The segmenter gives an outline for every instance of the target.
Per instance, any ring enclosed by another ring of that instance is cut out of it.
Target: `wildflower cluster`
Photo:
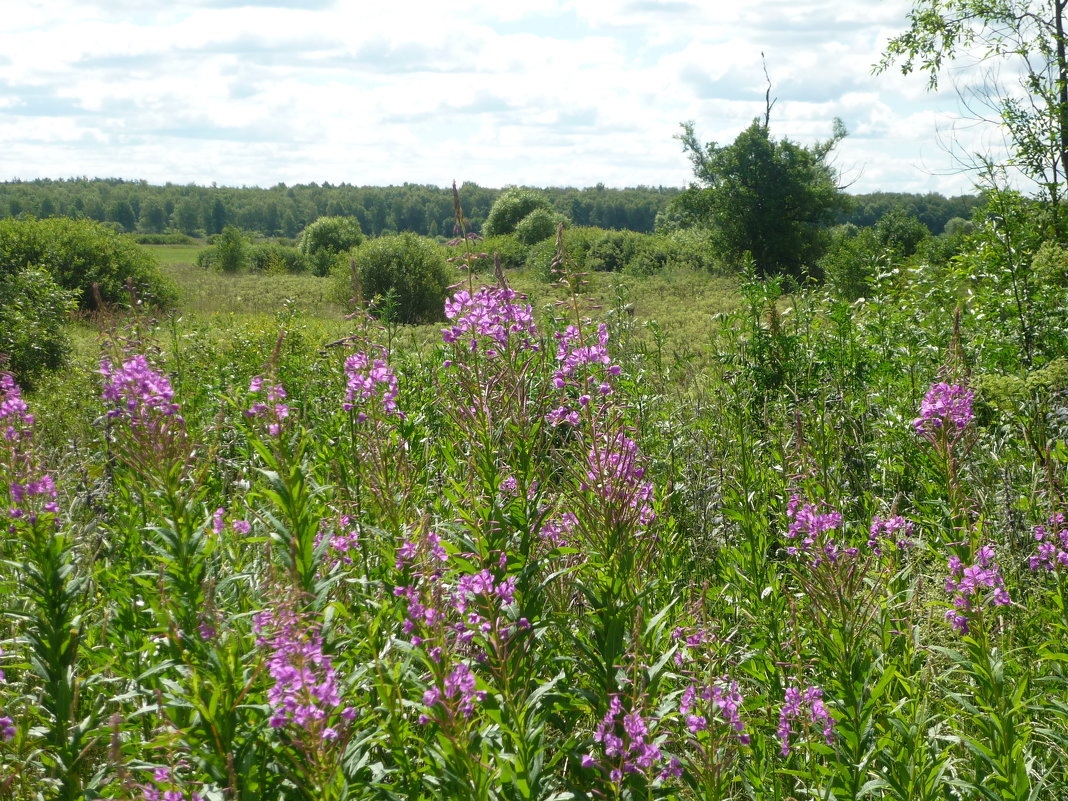
[[[921,404],[920,416],[913,420],[913,426],[916,431],[929,440],[933,440],[942,435],[946,436],[952,441],[958,439],[973,418],[973,406],[974,391],[960,384],[949,384],[942,381],[931,385]]]
[[[534,320],[532,306],[514,301],[525,300],[525,296],[505,286],[484,286],[473,294],[463,289],[445,302],[445,317],[453,323],[442,331],[444,344],[459,343],[470,352],[480,351],[490,358],[495,358],[511,344],[520,350],[539,351],[540,334]]]
[[[547,518],[540,528],[539,535],[542,541],[552,548],[568,547],[571,543],[574,530],[578,524],[578,517],[573,512],[564,512],[558,516]]]
[[[794,731],[794,723],[820,728],[825,741],[828,745],[833,744],[834,728],[834,720],[824,704],[822,687],[811,685],[803,689],[793,686],[786,689],[783,707],[780,712],[777,735],[781,745],[780,752],[782,756],[788,756],[791,750],[790,737]]]
[[[363,423],[367,417],[367,407],[373,400],[377,402],[385,414],[403,418],[403,414],[397,407],[398,383],[396,376],[384,358],[373,358],[365,352],[351,354],[346,360],[344,368],[346,379],[346,394],[343,408],[347,411],[356,411],[357,422]]]
[[[466,663],[458,662],[446,675],[441,687],[433,685],[424,692],[423,701],[426,711],[420,714],[418,720],[421,725],[425,725],[435,720],[436,707],[441,706],[449,712],[459,713],[463,718],[470,718],[479,702],[486,698],[486,691],[476,689],[477,683],[475,675]]]
[[[662,758],[660,748],[650,740],[649,724],[642,715],[640,708],[625,713],[619,694],[611,694],[609,708],[595,730],[593,740],[601,744],[604,752],[603,758],[596,757],[592,754],[585,754],[580,762],[584,768],[599,768],[606,773],[613,784],[621,783],[625,774],[649,773]]]
[[[173,401],[174,394],[169,378],[165,375],[152,369],[144,355],[135,355],[116,370],[109,358],[102,358],[99,371],[105,380],[103,398],[114,405],[108,413],[108,418],[128,417],[132,428],[148,427],[153,428],[162,425],[164,418],[177,418],[180,406]]]
[[[1039,543],[1036,552],[1029,559],[1029,566],[1032,571],[1043,569],[1050,571],[1061,568],[1068,568],[1068,524],[1064,513],[1054,513],[1049,518],[1046,526],[1036,526],[1034,530],[1034,539]]]
[[[21,395],[21,389],[9,374],[1,374],[0,382],[0,469],[0,484],[0,488],[7,484],[7,502],[6,517],[11,521],[8,527],[9,533],[14,534],[20,521],[32,525],[44,517],[53,521],[59,512],[56,487],[52,476],[41,469],[33,453],[33,431],[34,419]]]
[[[556,358],[558,365],[553,377],[554,386],[559,390],[570,390],[577,394],[577,398],[568,400],[548,414],[547,419],[553,425],[566,424],[577,427],[580,419],[578,408],[587,408],[591,404],[593,396],[608,397],[614,392],[608,379],[619,375],[621,371],[619,365],[613,364],[608,352],[608,330],[605,323],[599,324],[596,344],[584,344],[583,334],[579,327],[572,325],[554,335],[557,341]]]
[[[592,489],[612,504],[637,512],[637,528],[644,529],[656,518],[651,505],[654,491],[653,483],[645,479],[645,469],[641,463],[641,457],[637,444],[622,431],[617,431],[609,436],[601,436],[595,439],[587,454],[586,484],[582,489]]]
[[[969,633],[969,616],[975,609],[976,605],[981,606],[984,593],[989,596],[994,605],[999,606],[1009,605],[1011,600],[996,562],[993,548],[987,544],[977,549],[974,563],[966,566],[957,555],[949,556],[948,563],[949,575],[946,580],[946,592],[953,596],[951,601],[953,608],[947,611],[946,618],[960,634]]]
[[[267,696],[273,710],[269,723],[276,729],[292,723],[320,740],[332,740],[338,737],[338,729],[327,724],[330,716],[341,705],[336,674],[329,656],[323,653],[321,636],[319,630],[283,605],[276,610],[265,610],[254,617],[253,629],[257,636],[257,645],[269,649],[268,669],[274,683]],[[341,713],[347,718],[351,717],[352,711],[347,709]]]
[[[0,740],[8,741],[14,738],[16,731],[13,719],[6,715],[0,715]],[[0,683],[6,682],[6,676],[3,670],[0,668]],[[0,656],[3,656],[3,650],[0,648]]]
[[[710,684],[699,684],[691,682],[684,691],[680,703],[679,712],[685,716],[687,730],[694,735],[709,729],[710,721],[723,723],[735,733],[740,743],[749,745],[750,739],[739,713],[743,700],[737,682],[724,678]]]
[[[883,542],[890,542],[899,550],[907,549],[912,546],[913,523],[900,515],[896,515],[885,519],[876,514],[869,530],[868,548],[877,555],[881,555]]]
[[[855,555],[857,550],[853,548],[842,551],[831,537],[822,537],[828,532],[837,531],[842,525],[842,516],[837,510],[821,511],[820,506],[803,502],[797,494],[792,494],[787,506],[787,513],[789,524],[786,536],[800,544],[787,547],[787,554],[794,555],[808,553],[819,539],[823,541],[819,543],[821,554],[814,557],[817,563],[824,558],[834,561],[842,554]]]
[[[284,420],[289,417],[290,407],[284,401],[287,396],[285,389],[281,384],[268,382],[261,376],[256,376],[250,381],[249,394],[265,396],[265,401],[260,399],[255,400],[250,408],[244,412],[247,418],[267,421],[267,433],[273,437],[278,437]]]
[[[170,768],[160,767],[153,772],[153,783],[140,785],[143,801],[204,801],[204,796],[194,791],[187,794],[181,787]]]
[[[360,531],[358,523],[348,516],[343,514],[337,521],[337,526],[331,526],[329,520],[323,520],[317,533],[315,541],[316,548],[320,547],[324,539],[328,539],[327,553],[323,560],[330,565],[352,565],[354,561],[354,555],[358,553],[360,548]]]

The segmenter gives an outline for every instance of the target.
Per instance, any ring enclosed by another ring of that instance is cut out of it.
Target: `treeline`
[[[937,193],[917,194],[885,192],[876,192],[851,196],[850,206],[847,210],[838,212],[836,222],[841,223],[851,223],[859,227],[873,226],[889,212],[899,212],[908,217],[914,217],[926,226],[931,233],[937,235],[945,232],[946,222],[955,218],[970,220],[976,208],[984,204],[985,198],[975,195],[966,195],[947,197]]]
[[[177,232],[196,237],[221,233],[228,224],[264,236],[296,237],[308,224],[323,216],[356,216],[363,232],[371,236],[408,231],[433,237],[453,235],[453,203],[450,189],[417,184],[383,187],[321,184],[277,185],[271,188],[202,186],[169,184],[158,186],[142,181],[79,178],[67,180],[12,181],[0,183],[0,218],[28,215],[40,218],[63,216],[108,223],[120,231],[150,234]],[[657,217],[682,190],[669,187],[608,188],[601,185],[585,188],[544,188],[553,208],[577,225],[649,233],[657,228]],[[893,208],[918,219],[935,235],[943,232],[946,222],[954,217],[969,218],[981,199],[973,196],[946,198],[941,195],[879,192],[852,196],[849,210],[838,212],[837,222],[869,227]],[[461,188],[462,203],[475,231],[479,229],[503,190],[466,183]]]
[[[270,188],[246,187],[207,187],[169,184],[158,186],[142,181],[79,178],[68,180],[11,181],[0,184],[0,218],[28,215],[40,218],[59,216],[90,219],[110,224],[123,232],[151,234],[178,232],[192,236],[218,235],[229,225],[263,236],[295,237],[310,223],[323,216],[357,217],[363,232],[372,236],[408,231],[432,237],[453,235],[454,211],[451,188],[412,184],[383,187],[321,184],[279,185]],[[680,190],[662,187],[608,188],[600,185],[587,188],[550,188],[543,190],[555,209],[578,225],[652,233],[657,215]],[[503,190],[466,183],[460,188],[464,211],[477,231]]]

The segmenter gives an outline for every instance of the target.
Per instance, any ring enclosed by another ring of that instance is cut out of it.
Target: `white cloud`
[[[689,0],[463,0],[452,4],[408,0],[370,5],[363,0],[179,0],[163,7],[132,0],[33,0],[8,8],[0,39],[0,143],[8,177],[62,177],[82,174],[245,185],[318,181],[370,183],[477,181],[486,185],[513,183],[592,185],[685,184],[690,168],[674,136],[681,120],[694,119],[702,138],[726,143],[764,110],[763,50],[777,101],[772,119],[775,134],[806,142],[827,136],[833,116],[843,116],[852,134],[841,150],[863,173],[854,190],[966,188],[969,180],[930,175],[922,166],[952,163],[931,144],[956,108],[951,91],[932,97],[920,76],[870,75],[883,43],[903,26],[909,1],[769,0],[720,6]],[[974,132],[961,131],[962,142],[978,141]]]

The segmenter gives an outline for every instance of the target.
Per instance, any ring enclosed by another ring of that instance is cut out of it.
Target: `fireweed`
[[[280,437],[285,422],[290,415],[290,406],[283,402],[287,397],[287,393],[282,385],[265,379],[261,376],[256,376],[251,380],[248,392],[254,397],[251,406],[245,410],[246,417],[265,427],[267,435],[273,438]]]
[[[952,608],[946,612],[946,618],[960,634],[969,634],[969,622],[987,603],[997,606],[1008,606],[1011,602],[995,558],[994,549],[989,545],[983,545],[976,550],[972,564],[966,564],[956,555],[949,556],[947,565],[949,572],[945,587],[947,593],[951,595]]]
[[[266,651],[268,672],[275,682],[267,694],[272,713],[268,723],[274,728],[291,727],[301,732],[298,737],[308,745],[319,742],[336,740],[339,736],[339,719],[350,720],[354,713],[348,708],[342,709],[337,676],[330,656],[324,653],[320,627],[304,615],[298,615],[284,604],[265,610],[255,616],[253,626],[257,644]]]
[[[788,756],[791,751],[791,737],[795,732],[800,733],[802,729],[814,728],[820,730],[826,744],[831,745],[834,741],[834,720],[824,704],[822,687],[810,685],[803,688],[795,685],[786,689],[784,701],[780,711],[777,736],[781,744],[780,752],[783,757]]]
[[[1034,539],[1038,544],[1034,554],[1030,556],[1028,562],[1030,570],[1035,571],[1044,570],[1050,572],[1068,570],[1068,524],[1064,512],[1058,512],[1050,515],[1046,525],[1035,526],[1033,534]]]
[[[601,747],[597,753],[586,753],[580,761],[583,768],[596,769],[617,793],[627,775],[642,774],[649,778],[654,777],[663,760],[660,748],[653,739],[656,722],[641,706],[634,706],[626,710],[619,694],[612,694],[609,699],[608,708],[595,730],[593,740]],[[677,771],[677,763],[671,763],[665,767],[673,776]]]
[[[838,531],[842,525],[842,515],[836,510],[825,507],[803,502],[799,495],[794,493],[787,504],[787,515],[789,523],[786,535],[790,540],[799,544],[787,546],[787,553],[792,556],[803,555],[816,564],[825,559],[835,561],[842,556],[855,556],[858,551],[854,548],[842,549],[833,537],[825,536],[829,533]]]

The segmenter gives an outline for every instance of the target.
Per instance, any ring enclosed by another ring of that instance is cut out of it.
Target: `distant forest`
[[[355,216],[364,232],[373,236],[404,231],[435,237],[452,237],[454,216],[451,189],[414,184],[383,187],[323,184],[277,185],[271,188],[180,185],[151,185],[144,181],[80,178],[67,180],[12,181],[0,183],[0,218],[27,215],[38,217],[66,216],[107,222],[124,232],[154,234],[177,232],[193,236],[218,234],[229,224],[266,237],[295,237],[309,223],[322,216]],[[655,231],[657,216],[682,189],[669,187],[608,188],[601,185],[585,188],[542,188],[556,210],[566,215],[575,225],[650,233]],[[919,194],[880,192],[853,196],[853,210],[840,213],[837,222],[871,226],[886,212],[895,208],[919,219],[935,234],[941,234],[949,218],[969,218],[982,199],[975,196],[945,197],[937,193]],[[502,190],[466,183],[459,189],[464,211],[476,232]]]

